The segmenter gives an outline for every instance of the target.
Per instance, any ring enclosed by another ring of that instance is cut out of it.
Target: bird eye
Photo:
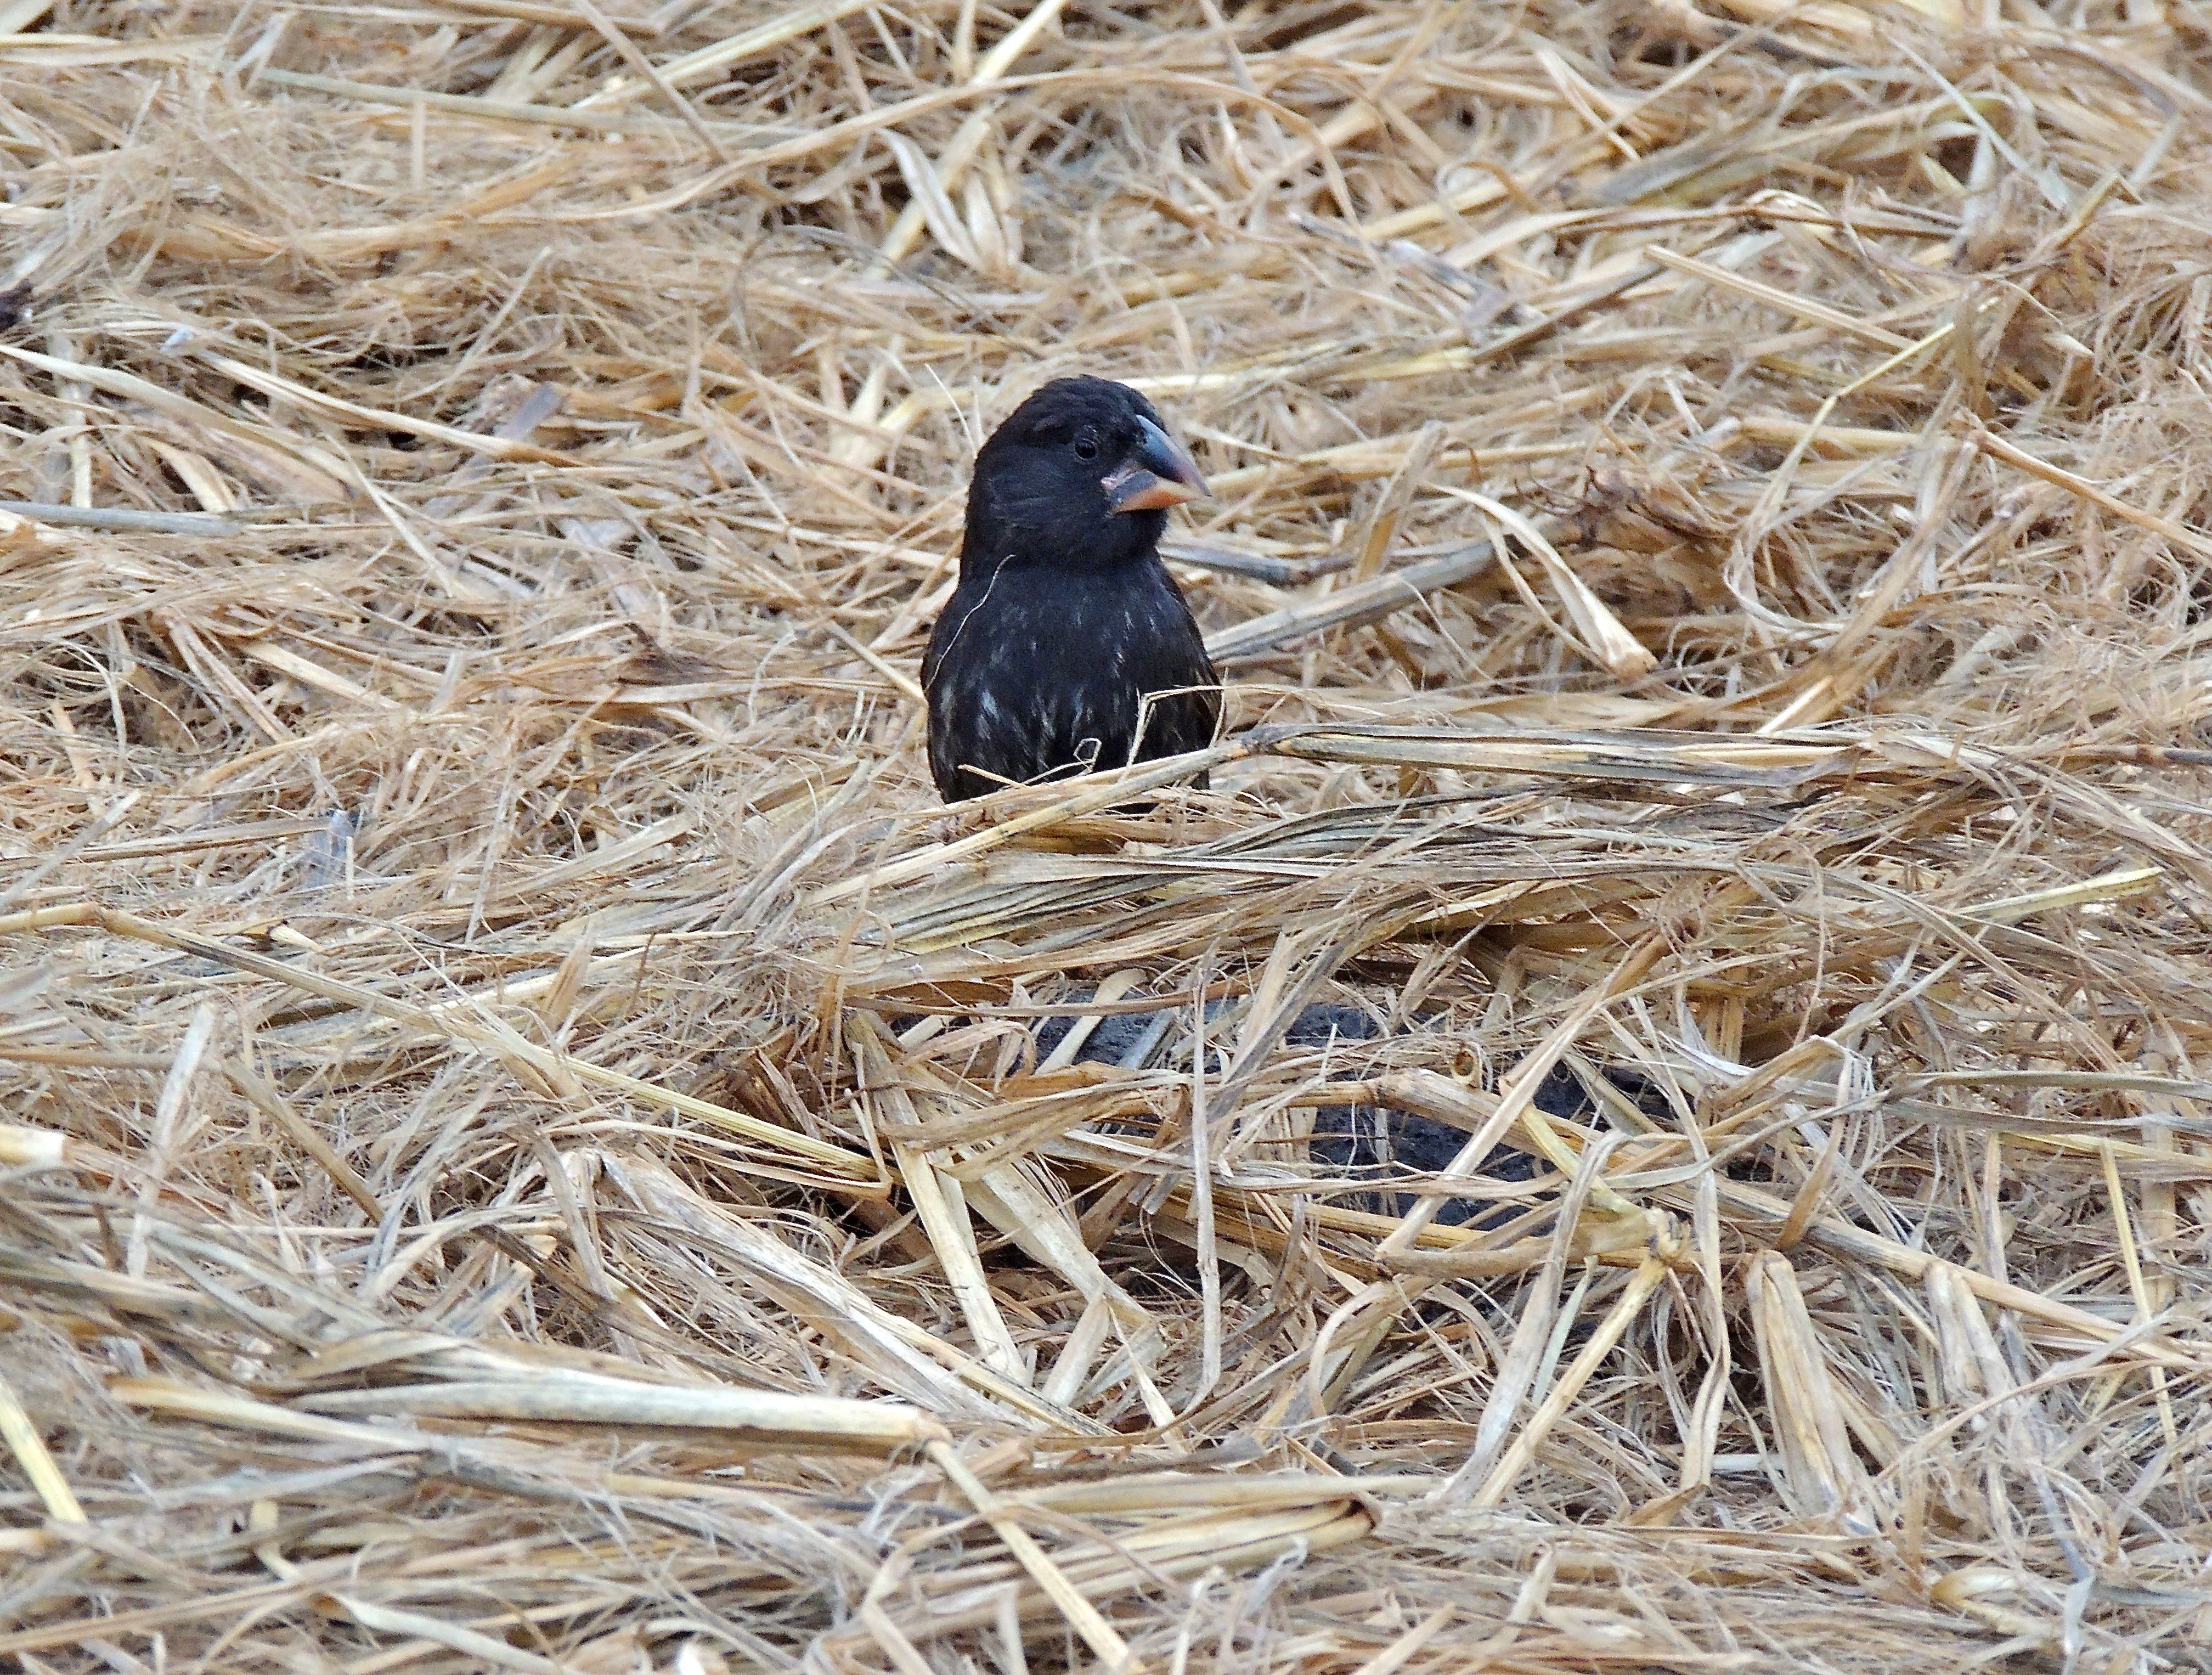
[[[1087,462],[1096,460],[1099,452],[1099,446],[1095,435],[1086,431],[1078,436],[1073,444],[1073,452],[1079,459]]]

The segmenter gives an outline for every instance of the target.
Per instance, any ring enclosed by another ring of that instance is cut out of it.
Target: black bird
[[[1206,493],[1200,470],[1145,398],[1125,385],[1088,376],[1053,380],[1019,405],[979,451],[970,489],[957,586],[932,633],[922,664],[933,779],[948,803],[981,795],[1004,784],[1120,766],[1198,749],[1212,743],[1221,707],[1218,681],[1186,600],[1157,552],[1169,507]]]

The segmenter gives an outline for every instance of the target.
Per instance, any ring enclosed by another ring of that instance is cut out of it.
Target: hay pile
[[[0,750],[0,1647],[28,1670],[1304,1670],[2207,1668],[2208,1217],[2212,851],[2199,730],[2212,710],[2212,37],[2188,0],[1437,3],[667,0],[0,0],[1,309]],[[1083,780],[949,815],[927,791],[914,683],[977,437],[1047,375],[1123,376],[1176,419],[1217,490],[1178,535],[1177,565],[1233,680],[1212,786],[1126,817],[1127,786]],[[1312,1139],[1352,1110],[1412,1114],[1459,1156],[1366,1159]]]

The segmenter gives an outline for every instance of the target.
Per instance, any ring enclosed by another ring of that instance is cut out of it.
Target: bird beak
[[[1206,495],[1206,482],[1188,452],[1158,427],[1139,418],[1140,443],[1130,458],[1101,482],[1112,513],[1161,510]]]

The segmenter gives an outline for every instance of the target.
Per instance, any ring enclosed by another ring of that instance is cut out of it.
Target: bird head
[[[1169,507],[1206,494],[1205,481],[1188,452],[1168,433],[1158,412],[1143,396],[1122,385],[1088,376],[1054,379],[1029,398],[998,428],[979,452],[969,493],[963,558],[989,564],[1031,563],[1062,568],[1107,568],[1149,555],[1156,549]]]

